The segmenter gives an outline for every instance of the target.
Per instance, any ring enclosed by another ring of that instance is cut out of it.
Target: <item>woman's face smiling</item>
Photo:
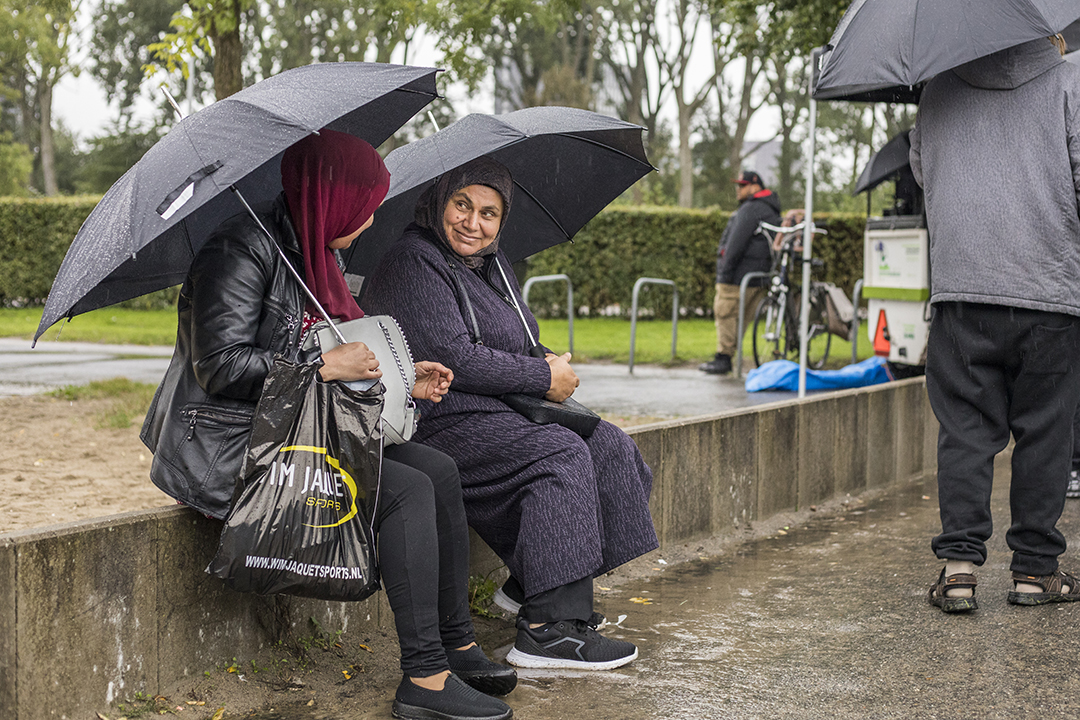
[[[464,257],[473,255],[489,245],[494,241],[499,232],[504,210],[502,197],[495,189],[484,185],[470,185],[458,191],[451,197],[444,210],[443,225],[445,233],[453,250],[459,255]]]

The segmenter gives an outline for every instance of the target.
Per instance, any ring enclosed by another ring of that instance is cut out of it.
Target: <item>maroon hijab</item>
[[[282,184],[303,255],[305,282],[331,317],[349,320],[362,317],[363,313],[350,293],[333,251],[327,244],[338,238],[347,236],[359,229],[376,211],[389,189],[390,176],[380,156],[370,144],[352,135],[324,129],[301,140],[286,150],[281,162]],[[316,314],[314,308],[309,306],[309,312]]]

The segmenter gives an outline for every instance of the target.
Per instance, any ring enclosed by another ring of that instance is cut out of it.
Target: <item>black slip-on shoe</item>
[[[489,695],[502,696],[511,692],[517,685],[517,673],[513,668],[496,662],[488,658],[478,644],[464,650],[447,649],[446,654],[451,672],[473,688]]]
[[[401,720],[508,720],[513,717],[513,710],[502,701],[476,690],[451,673],[446,680],[443,691],[433,691],[417,686],[406,675],[398,686],[392,706],[392,716]]]

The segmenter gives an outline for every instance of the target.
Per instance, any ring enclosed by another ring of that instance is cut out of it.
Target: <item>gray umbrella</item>
[[[391,187],[382,207],[377,211],[373,225],[351,249],[346,271],[363,277],[370,273],[383,253],[413,219],[415,204],[421,192],[443,173],[485,154],[504,164],[512,173],[516,187],[513,203],[499,245],[511,261],[522,259],[553,245],[565,242],[611,201],[653,169],[643,149],[642,127],[589,111],[562,107],[533,107],[502,115],[471,114],[437,133],[397,149],[387,155],[386,164],[391,173]]]
[[[909,165],[910,143],[908,137],[910,132],[906,130],[891,138],[878,152],[874,153],[860,174],[851,195],[855,195],[872,189]]]
[[[1000,50],[1059,32],[1080,17],[1080,3],[1075,0],[856,0],[847,10],[830,41],[813,94],[817,100],[831,99],[906,102],[916,102],[921,84],[941,72]]]
[[[65,257],[46,302],[35,340],[58,319],[99,308],[183,282],[192,260],[213,229],[225,219],[244,209],[226,190],[236,187],[252,205],[264,204],[280,193],[280,158],[286,147],[323,127],[351,133],[377,146],[436,96],[435,69],[372,63],[323,63],[296,68],[268,78],[183,119],[108,191],[81,227]]]

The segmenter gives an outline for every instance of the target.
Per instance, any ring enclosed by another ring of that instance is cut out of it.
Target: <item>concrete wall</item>
[[[371,623],[391,628],[392,617],[382,592],[362,603],[332,603],[281,597],[266,598],[234,593],[203,572],[215,551],[220,525],[180,506],[0,535],[0,719],[76,718],[140,691],[154,695],[183,678],[217,666],[232,658],[249,659],[290,632],[309,635],[308,618],[315,617],[328,632]],[[918,477],[935,469],[936,426],[921,377],[885,385],[638,428],[630,432],[656,475],[650,507],[662,546],[731,533],[748,521],[811,505],[835,496]],[[498,562],[474,537],[473,569],[484,573]]]

